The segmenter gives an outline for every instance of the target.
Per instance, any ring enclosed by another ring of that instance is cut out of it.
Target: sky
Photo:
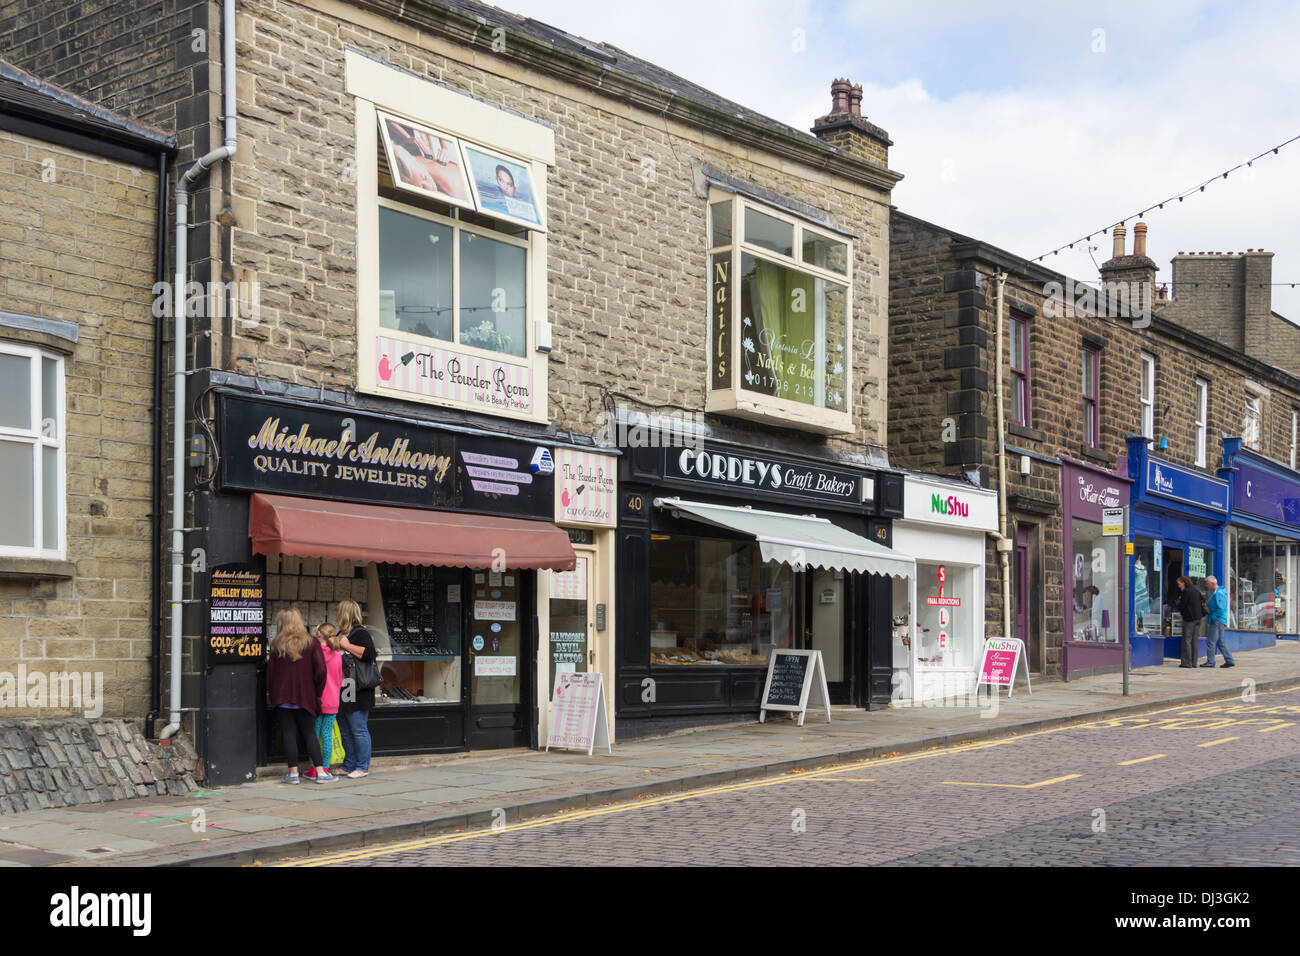
[[[747,0],[658,0],[653,4],[612,4],[605,0],[497,0],[502,7],[594,41],[610,43],[755,110],[804,130],[830,109],[830,82],[841,75],[864,86],[862,113],[891,136],[890,167],[905,176],[892,195],[899,209],[1032,259],[1093,232],[1091,257],[1085,242],[1045,260],[1045,266],[1090,281],[1111,253],[1111,239],[1098,231],[1300,134],[1300,5],[1291,0],[1028,2],[1017,0],[893,0]],[[1300,141],[1185,199],[1148,213],[1148,253],[1158,264],[1157,282],[1170,280],[1170,260],[1178,251],[1236,252],[1258,247],[1273,252],[1273,282],[1297,284],[1273,289],[1273,309],[1300,324]]]

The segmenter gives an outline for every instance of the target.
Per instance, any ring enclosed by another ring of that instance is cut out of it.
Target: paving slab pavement
[[[761,724],[751,720],[616,744],[612,755],[518,750],[452,756],[438,760],[377,759],[364,780],[290,787],[277,782],[281,771],[252,783],[179,795],[0,816],[0,865],[240,865],[420,836],[451,829],[489,825],[502,810],[510,821],[559,811],[883,755],[922,749],[1240,692],[1246,680],[1258,691],[1300,683],[1300,642],[1239,654],[1237,668],[1183,670],[1172,664],[1133,672],[1130,697],[1121,695],[1119,675],[1037,684],[1032,695],[1019,688],[1012,698],[1001,697],[996,710],[973,707],[901,706],[875,712],[836,707],[830,723],[810,712],[803,727],[781,715]],[[206,828],[192,827],[193,810],[203,808]]]

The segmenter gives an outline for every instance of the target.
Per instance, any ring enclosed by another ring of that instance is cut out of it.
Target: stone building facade
[[[378,424],[587,454],[614,416],[638,411],[685,417],[697,438],[776,450],[801,461],[835,461],[865,473],[885,465],[890,191],[901,176],[887,168],[888,136],[861,115],[861,89],[837,80],[831,110],[809,135],[747,110],[624,52],[476,2],[239,0],[235,34],[239,152],[211,170],[195,198],[187,277],[205,290],[188,322],[187,354],[203,455],[187,478],[186,549],[203,548],[210,565],[250,560],[250,494],[229,494],[234,429],[225,417],[228,398],[280,401],[291,413],[370,417]],[[119,20],[104,3],[68,4],[53,14],[35,2],[10,2],[0,18],[23,62],[176,131],[181,170],[222,141],[220,2],[159,3]],[[817,401],[781,400],[779,384],[764,394],[733,378],[730,390],[709,387],[720,367],[710,348],[711,244],[726,228],[717,209],[728,197],[740,208],[766,210],[778,231],[794,226],[809,245],[777,252],[795,265],[822,249],[851,249],[850,260],[830,270],[851,277],[848,311],[827,306],[829,335],[851,328],[816,377]],[[426,216],[468,255],[469,236],[527,250],[529,274],[518,293],[526,302],[527,323],[506,343],[495,318],[471,330],[497,349],[522,347],[509,362],[447,345],[449,355],[469,355],[485,375],[458,376],[455,389],[410,384],[402,369],[424,368],[403,321],[392,314],[377,244],[381,218]],[[534,202],[496,207],[544,214],[545,228],[501,227],[479,195],[435,203],[402,188],[403,162],[390,137],[443,132],[514,178],[532,185]],[[378,611],[373,573],[341,555],[316,558],[266,555],[270,610],[294,600],[313,620],[343,593],[371,595],[367,615]],[[189,716],[204,701],[252,701],[258,691],[245,672],[211,670],[200,651],[207,580],[187,567],[183,704]],[[615,531],[610,523],[570,535],[597,567],[591,597],[611,619],[592,634],[591,659],[612,686],[616,664]],[[195,727],[201,746],[262,730],[234,716],[233,731]],[[483,399],[479,383],[501,375],[517,391],[502,406]],[[545,566],[535,595],[546,649]],[[74,52],[54,39],[59,30],[85,36]],[[533,706],[548,696],[546,677],[538,674]]]
[[[1025,636],[1032,671],[1048,676],[1111,669],[1109,664],[1069,667],[1064,657],[1072,642],[1065,623],[1072,618],[1068,516],[1065,510],[1063,474],[1113,488],[1127,504],[1129,436],[1146,435],[1153,439],[1151,455],[1211,478],[1222,464],[1222,438],[1242,435],[1249,407],[1258,418],[1256,451],[1283,464],[1294,464],[1292,423],[1300,396],[1300,378],[1196,331],[1197,300],[1188,286],[1175,304],[1155,294],[1157,269],[1145,251],[1146,225],[1137,224],[1138,243],[1130,254],[1120,226],[1113,255],[1102,267],[1103,286],[1087,285],[979,241],[894,210],[891,235],[890,458],[899,467],[938,472],[977,472],[984,488],[998,487],[995,273],[1005,272],[1003,365],[1006,424],[1006,472],[1013,630]],[[989,540],[986,602],[988,634],[1004,631],[1001,561],[993,539]],[[1084,352],[1095,355],[1095,434],[1088,435],[1091,406],[1082,392]],[[1121,603],[1110,617],[1112,631],[1125,611]],[[1197,381],[1206,384],[1202,414]],[[1142,297],[1124,298],[1139,283]],[[1271,316],[1267,300],[1254,311]],[[1022,380],[1026,382],[1022,400],[1015,394]]]
[[[82,715],[139,718],[149,709],[153,553],[155,323],[150,304],[158,266],[159,164],[175,144],[159,130],[113,113],[0,60],[0,424],[6,502],[0,553],[0,690],[5,716]],[[56,690],[56,675],[83,678],[82,704]],[[35,695],[37,674],[46,693]]]

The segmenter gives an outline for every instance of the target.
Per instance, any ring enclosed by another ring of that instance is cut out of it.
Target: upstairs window
[[[1209,383],[1204,379],[1196,378],[1196,447],[1195,451],[1197,467],[1207,468],[1208,426],[1208,407]]]
[[[715,192],[709,207],[710,396],[708,410],[827,432],[852,430],[849,415],[851,340],[851,243],[833,232],[735,194]]]
[[[1095,347],[1086,344],[1082,350],[1082,404],[1084,445],[1090,448],[1097,448],[1100,442],[1099,435],[1099,395],[1100,351]]]
[[[1154,437],[1154,416],[1156,361],[1154,357],[1146,353],[1142,353],[1140,357],[1140,419],[1141,435],[1148,439],[1148,449],[1151,449],[1151,441]]]
[[[1012,315],[1010,321],[1010,391],[1011,407],[1010,422],[1030,428],[1030,398],[1028,321],[1018,316]]]
[[[64,360],[27,347],[0,343],[0,488],[4,488],[4,507],[0,511],[0,555],[62,559],[65,552],[65,457]]]
[[[1246,396],[1242,428],[1242,434],[1243,444],[1254,451],[1260,448],[1263,398],[1259,395],[1248,392]]]

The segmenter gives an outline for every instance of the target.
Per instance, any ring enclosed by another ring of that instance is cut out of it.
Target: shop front
[[[887,546],[889,526],[877,513],[877,474],[845,464],[817,462],[721,442],[701,442],[689,447],[625,448],[619,494],[617,573],[619,604],[615,706],[624,737],[757,714],[770,653],[779,648],[818,649],[822,654],[833,701],[859,706],[887,706],[892,668],[889,653],[891,578],[914,578],[915,562]],[[894,510],[901,514],[901,476],[887,473],[880,482],[889,486]]]
[[[546,700],[550,578],[573,574],[579,567],[571,535],[555,525],[555,447],[521,439],[367,414],[359,410],[218,391],[218,492],[211,497],[212,536],[224,554],[265,577],[265,617],[269,624],[281,608],[298,608],[309,627],[334,620],[339,600],[356,600],[376,646],[381,679],[370,721],[376,755],[406,754],[536,745],[539,732],[538,700]],[[277,751],[258,678],[258,763],[267,763]],[[225,676],[210,659],[204,669],[205,697],[212,700]],[[600,554],[593,542],[583,573],[596,578]],[[574,597],[585,603],[601,586],[593,583]],[[208,735],[222,737],[209,720]]]
[[[964,697],[974,689],[981,648],[985,635],[985,587],[986,535],[998,529],[997,493],[979,488],[965,481],[904,474],[904,517],[893,522],[893,545],[899,552],[912,556],[916,562],[915,587],[907,579],[892,579],[892,652],[894,696],[898,701]]]
[[[1229,487],[1227,481],[1149,455],[1145,438],[1128,438],[1128,467],[1133,484],[1129,531],[1132,553],[1128,563],[1132,584],[1127,613],[1131,635],[1132,667],[1159,666],[1165,658],[1181,658],[1182,619],[1171,605],[1178,593],[1177,578],[1187,576],[1204,592],[1206,577],[1213,575],[1223,581],[1223,531],[1229,515]],[[1204,659],[1204,637],[1202,633],[1197,652]]]
[[[1105,512],[1127,507],[1130,502],[1130,480],[1125,476],[1062,456],[1062,526],[1063,580],[1065,584],[1062,677],[1067,680],[1098,673],[1118,672],[1123,666],[1121,642],[1126,639],[1127,625],[1119,609],[1126,606],[1122,522],[1117,525],[1108,522]]]
[[[1224,573],[1219,580],[1228,587],[1228,626],[1224,636],[1231,651],[1273,646],[1278,638],[1295,640],[1300,626],[1296,622],[1296,590],[1290,586],[1300,568],[1300,473],[1242,447],[1241,438],[1224,439],[1224,467],[1220,474],[1230,482],[1232,509],[1225,536]]]

